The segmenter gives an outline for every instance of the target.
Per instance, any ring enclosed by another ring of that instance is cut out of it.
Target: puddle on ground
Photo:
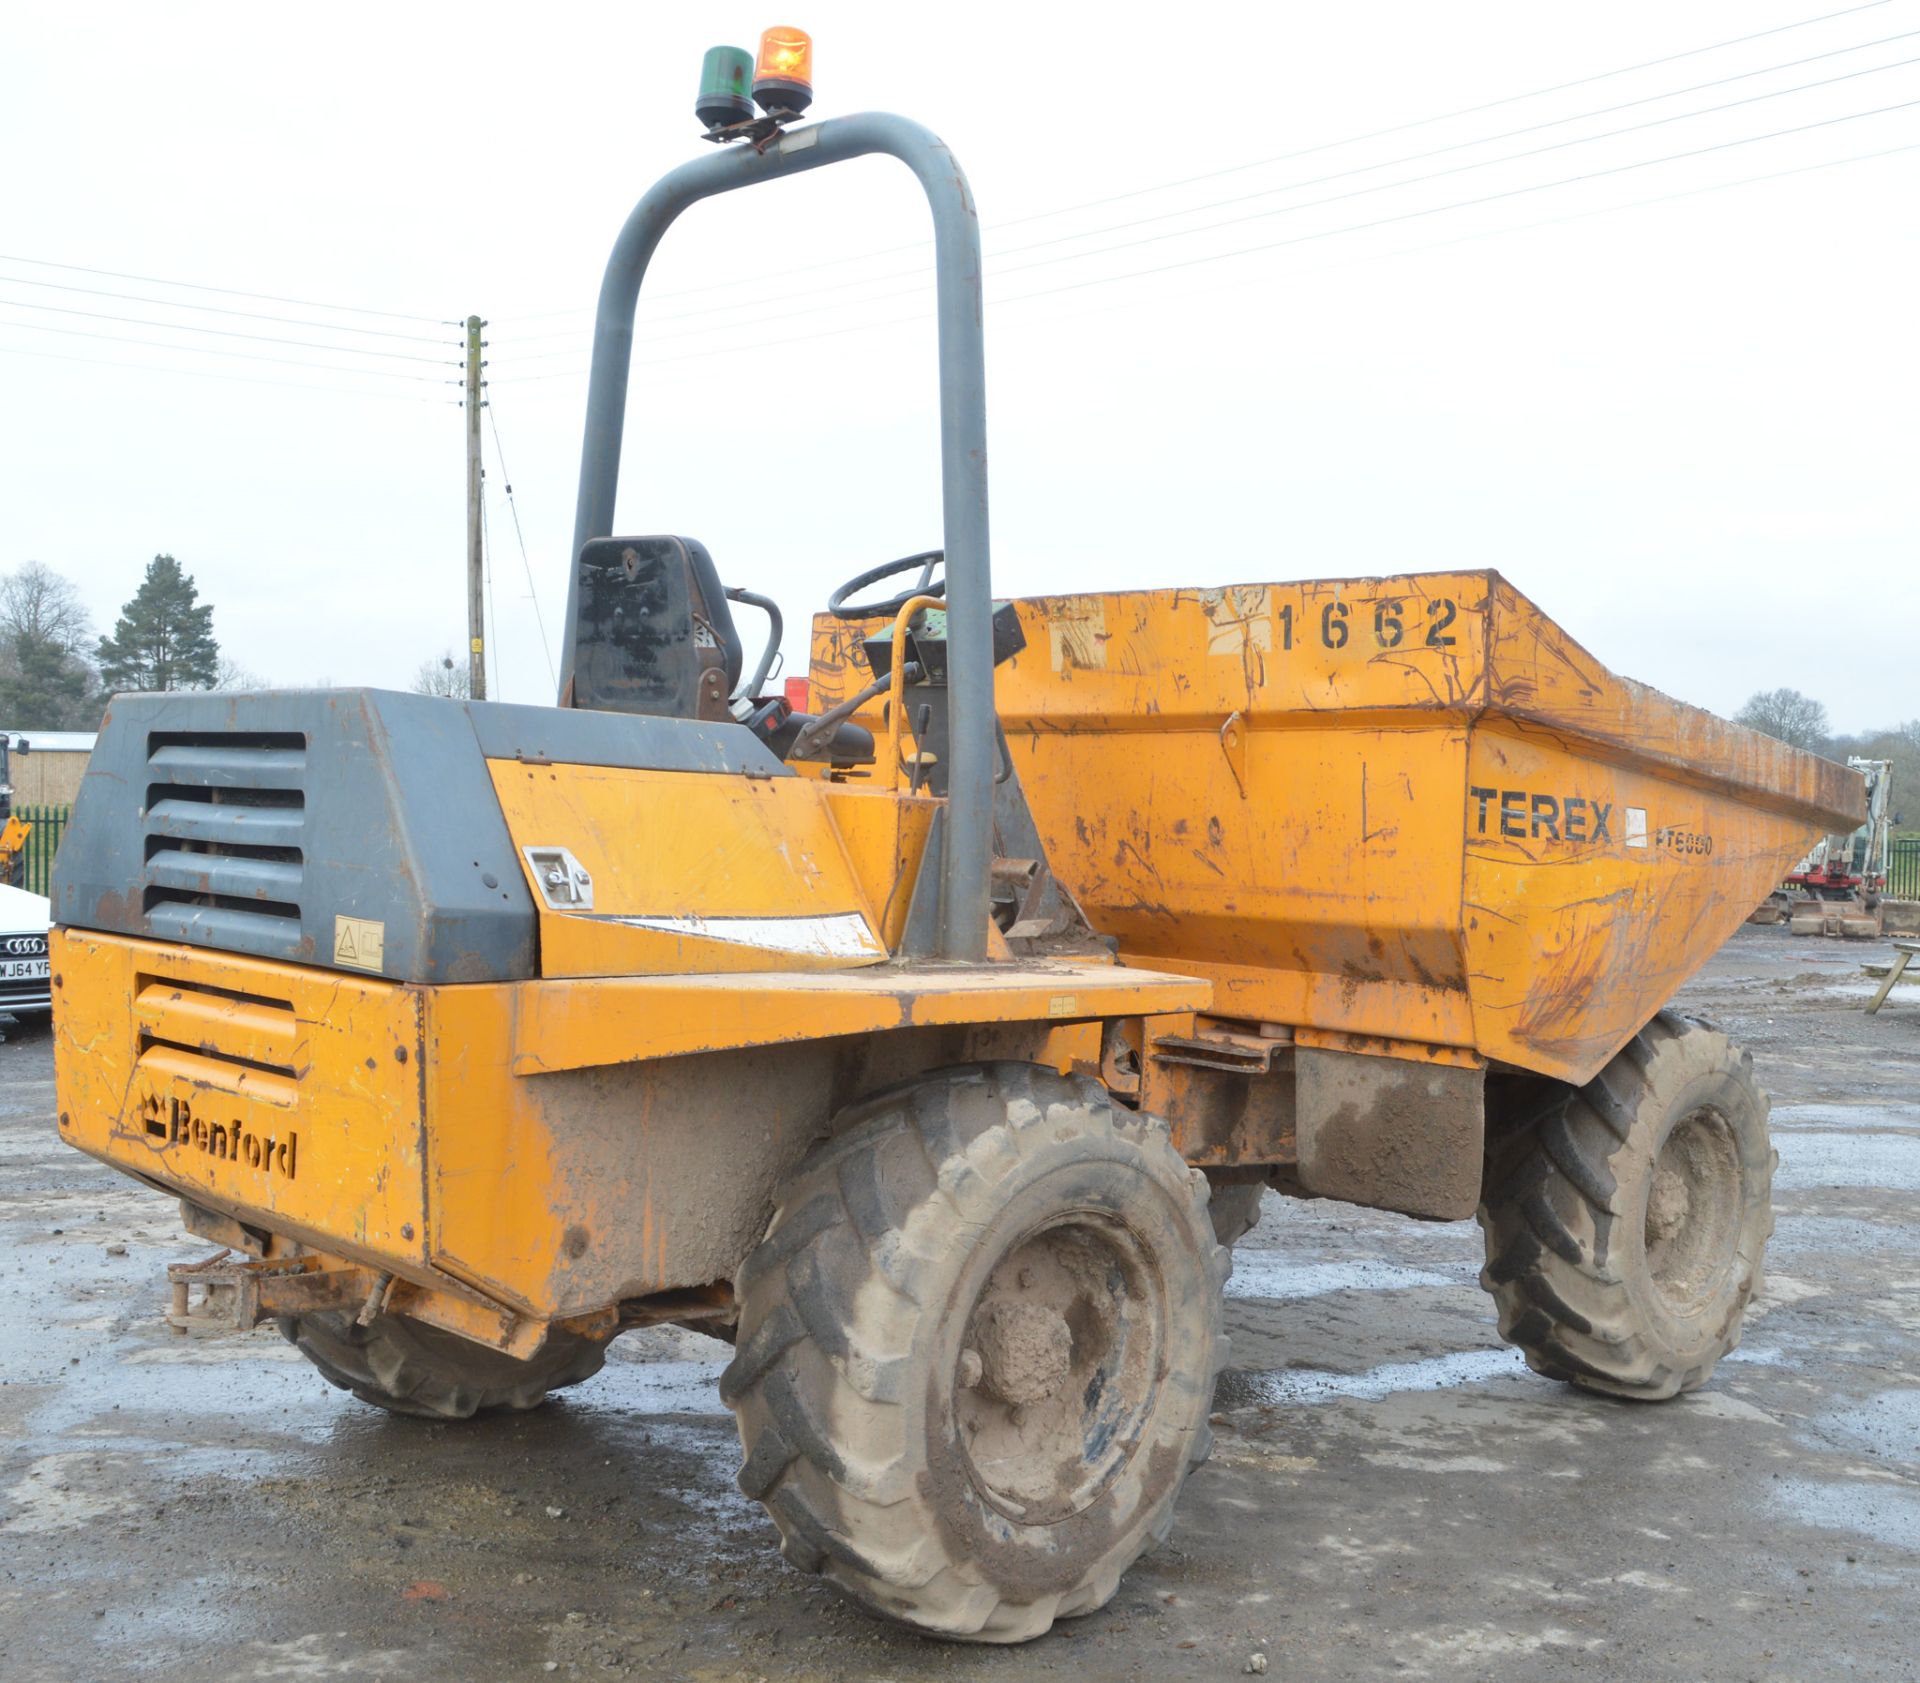
[[[217,1481],[246,1479],[262,1475],[260,1458],[255,1451],[146,1444],[63,1450],[40,1456],[24,1466],[0,1496],[5,1512],[0,1533],[38,1535],[91,1528],[149,1510],[157,1494],[147,1479],[158,1476],[178,1491],[206,1490]]]
[[[1233,1269],[1226,1290],[1229,1297],[1271,1300],[1304,1299],[1343,1290],[1392,1291],[1421,1287],[1476,1286],[1471,1276],[1450,1274],[1364,1259],[1336,1262],[1300,1263],[1279,1252],[1239,1249],[1233,1255]]]
[[[1441,1390],[1489,1381],[1533,1378],[1518,1350],[1504,1349],[1458,1352],[1413,1362],[1387,1364],[1353,1375],[1313,1369],[1256,1372],[1230,1369],[1221,1376],[1215,1404],[1222,1409],[1250,1406],[1287,1406],[1342,1401],[1378,1401],[1397,1393]]]
[[[1895,1248],[1908,1254],[1920,1254],[1920,1221],[1903,1220],[1891,1215],[1883,1219],[1863,1219],[1852,1215],[1803,1213],[1782,1210],[1777,1212],[1775,1233],[1767,1246],[1770,1262],[1791,1255],[1802,1259],[1798,1266],[1808,1273],[1824,1268],[1830,1271],[1833,1256],[1867,1258]]]
[[[1789,1131],[1830,1129],[1855,1132],[1885,1128],[1900,1129],[1920,1129],[1920,1103],[1883,1101],[1870,1104],[1826,1104],[1814,1103],[1773,1106],[1769,1127]]]
[[[719,1396],[719,1380],[727,1364],[727,1356],[712,1359],[683,1359],[631,1362],[609,1362],[599,1375],[568,1396],[583,1407],[643,1414],[685,1414],[731,1418]]]
[[[1920,1135],[1897,1133],[1809,1133],[1794,1133],[1776,1142],[1780,1159],[1773,1182],[1777,1188],[1802,1190],[1837,1187],[1859,1187],[1906,1191],[1920,1190]]]
[[[1883,1391],[1822,1413],[1805,1423],[1804,1436],[1822,1447],[1842,1446],[1865,1451],[1871,1456],[1886,1460],[1892,1468],[1906,1474],[1920,1468],[1920,1389],[1900,1388]]]
[[[1772,1500],[1802,1523],[1823,1529],[1855,1532],[1896,1548],[1920,1554],[1920,1491],[1875,1480],[1834,1483],[1784,1479],[1773,1486]]]

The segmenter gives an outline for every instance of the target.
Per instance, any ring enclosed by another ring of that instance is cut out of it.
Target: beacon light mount
[[[719,145],[744,140],[763,152],[784,126],[800,119],[812,102],[812,42],[807,32],[788,26],[776,26],[762,32],[757,57],[738,47],[720,46],[709,49],[704,58],[695,114],[705,126],[704,138]]]

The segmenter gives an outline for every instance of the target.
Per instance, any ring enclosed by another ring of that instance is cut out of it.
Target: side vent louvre
[[[142,906],[150,933],[279,959],[301,957],[304,877],[306,738],[302,732],[152,732],[148,739]]]
[[[182,1081],[191,1090],[251,1096],[288,1108],[297,1102],[302,1057],[301,1032],[290,1001],[144,973],[135,978],[134,1011],[139,1034],[139,1066],[163,1093]],[[145,1128],[156,1139],[175,1137],[168,1130],[179,1125],[181,1107],[177,1102],[145,1112]]]

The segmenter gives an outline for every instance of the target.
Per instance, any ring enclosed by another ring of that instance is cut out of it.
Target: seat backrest
[[[728,702],[744,668],[742,645],[712,559],[699,541],[671,535],[593,539],[582,548],[576,573],[580,612],[568,705],[600,710],[713,720],[730,719]]]
[[[729,601],[712,559],[705,546],[696,540],[680,539],[686,550],[693,578],[696,615],[703,617],[719,641],[723,656],[729,697],[740,684],[744,663],[743,645],[733,620]]]

